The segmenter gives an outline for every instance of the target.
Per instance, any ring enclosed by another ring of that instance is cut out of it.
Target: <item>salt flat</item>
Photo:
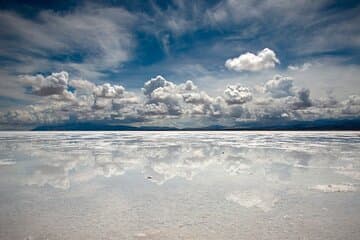
[[[0,132],[0,239],[218,239],[360,239],[360,132],[194,132]]]

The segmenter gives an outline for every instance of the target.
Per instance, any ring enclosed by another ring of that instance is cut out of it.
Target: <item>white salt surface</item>
[[[0,239],[190,239],[360,239],[360,199],[359,186],[360,158],[360,140],[358,132],[0,132]]]

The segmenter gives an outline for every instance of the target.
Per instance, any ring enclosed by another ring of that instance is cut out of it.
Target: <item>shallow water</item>
[[[0,239],[224,239],[360,239],[360,132],[354,132],[0,132]]]

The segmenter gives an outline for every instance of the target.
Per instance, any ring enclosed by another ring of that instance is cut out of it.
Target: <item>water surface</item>
[[[360,157],[360,133],[356,132],[0,132],[0,239],[300,239],[360,239]]]

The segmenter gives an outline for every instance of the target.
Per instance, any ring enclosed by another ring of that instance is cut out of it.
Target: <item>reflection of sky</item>
[[[27,237],[56,239],[62,236],[73,239],[80,237],[95,239],[109,234],[107,238],[138,239],[172,239],[195,238],[213,239],[250,238],[258,231],[265,231],[269,234],[257,238],[285,238],[287,231],[293,231],[294,240],[300,237],[310,238],[341,237],[352,239],[360,234],[357,227],[360,222],[360,209],[358,189],[360,178],[359,146],[360,140],[358,133],[344,132],[177,132],[38,132],[34,133],[20,132],[1,132],[0,140],[0,239],[23,238]]]

